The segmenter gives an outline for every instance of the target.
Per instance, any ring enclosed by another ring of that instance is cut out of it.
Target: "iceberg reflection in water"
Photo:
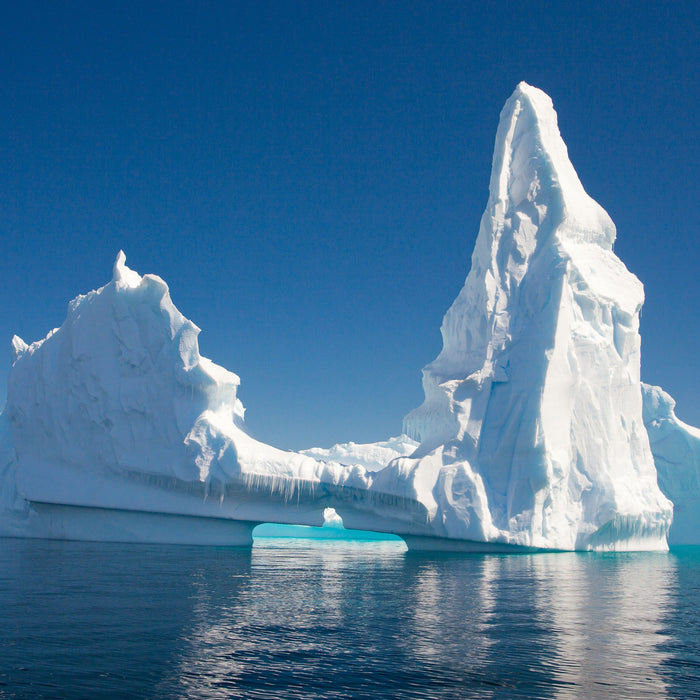
[[[401,542],[302,541],[263,539],[252,550],[20,540],[0,541],[0,604],[5,622],[0,628],[0,690],[21,697],[80,697],[95,696],[232,698],[552,698],[697,698],[700,685],[699,549],[653,554],[428,555],[407,553]]]

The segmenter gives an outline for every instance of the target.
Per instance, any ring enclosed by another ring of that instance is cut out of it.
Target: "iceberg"
[[[297,487],[325,484],[330,488],[345,486],[366,489],[369,482],[362,466],[345,467],[335,462],[276,449],[252,439],[244,430],[244,408],[237,396],[239,377],[199,354],[198,328],[175,308],[165,281],[154,275],[140,275],[127,267],[121,251],[114,264],[112,280],[105,286],[70,302],[65,323],[31,346],[13,337],[13,364],[9,373],[7,403],[0,420],[3,533],[90,539],[141,539],[163,541],[249,543],[251,530],[258,522],[279,520],[279,502],[287,503],[283,521],[322,525],[324,505],[291,504]],[[254,497],[262,489],[265,498]]]
[[[665,549],[673,507],[657,485],[656,470],[642,416],[639,316],[644,297],[642,284],[613,253],[616,228],[607,213],[584,190],[569,159],[550,98],[541,91],[521,82],[502,110],[496,140],[488,199],[465,284],[444,318],[441,328],[443,347],[438,357],[423,370],[424,403],[404,419],[404,432],[421,443],[414,456],[396,459],[372,484],[421,501],[428,509],[435,533],[440,537],[550,549],[641,550]]]
[[[643,416],[658,475],[658,483],[664,495],[674,503],[673,521],[670,530],[668,540],[671,545],[700,544],[700,429],[688,425],[675,416],[675,400],[659,387],[642,384],[643,398]]]
[[[263,444],[246,433],[238,376],[199,354],[198,328],[175,308],[164,280],[129,269],[120,251],[107,285],[71,301],[63,325],[32,345],[13,337],[6,407],[0,417],[0,534],[83,539],[250,545],[253,528],[262,523],[320,526],[332,508],[347,529],[399,534],[411,548],[486,551],[666,549],[673,504],[661,491],[642,412],[639,322],[644,287],[613,253],[615,227],[606,212],[586,194],[569,160],[551,101],[542,91],[521,82],[504,107],[497,132],[489,194],[466,282],[442,322],[443,350],[423,371],[424,403],[404,418],[404,435],[376,444],[349,443],[294,453]]]

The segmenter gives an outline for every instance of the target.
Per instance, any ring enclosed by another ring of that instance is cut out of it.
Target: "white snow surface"
[[[503,108],[496,138],[489,196],[465,285],[444,317],[442,326],[443,350],[423,371],[424,403],[404,419],[404,432],[422,443],[414,458],[401,458],[376,477],[384,487],[419,498],[430,510],[435,531],[449,537],[559,549],[664,549],[673,507],[658,488],[654,463],[642,418],[639,319],[644,287],[612,252],[616,230],[606,211],[586,194],[569,160],[550,98],[541,91],[521,82]]]
[[[385,468],[394,458],[412,455],[420,443],[403,434],[378,443],[357,443],[351,442],[333,445],[329,448],[314,447],[300,452],[319,460],[332,461],[345,465],[360,465],[370,472],[375,472]]]
[[[674,504],[673,522],[669,534],[669,544],[700,544],[700,430],[681,421],[675,414],[675,402],[670,395],[659,387],[642,384],[643,396],[643,416],[658,474],[658,482],[662,491]]]

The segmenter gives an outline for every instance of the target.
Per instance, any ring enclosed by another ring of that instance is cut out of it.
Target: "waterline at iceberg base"
[[[6,407],[0,418],[0,535],[203,544],[251,544],[252,529],[261,522],[321,526],[328,508],[337,511],[346,528],[400,534],[411,548],[471,551],[597,550],[665,550],[679,483],[673,471],[697,477],[697,452],[669,451],[662,436],[680,426],[654,419],[640,381],[639,313],[644,299],[643,286],[613,253],[615,227],[605,211],[585,193],[569,160],[551,101],[542,91],[521,82],[504,107],[497,132],[489,194],[466,283],[442,321],[443,352],[423,370],[424,403],[404,419],[404,436],[382,443],[288,452],[256,441],[245,430],[243,406],[237,396],[239,377],[198,354],[198,328],[175,308],[163,279],[129,270],[120,251],[109,284],[71,301],[65,323],[31,346],[15,336]]]

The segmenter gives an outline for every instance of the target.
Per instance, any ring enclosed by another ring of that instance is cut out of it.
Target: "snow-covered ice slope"
[[[290,499],[299,484],[348,485],[365,490],[369,482],[363,466],[348,467],[271,447],[252,439],[243,428],[244,409],[237,395],[239,377],[198,354],[198,328],[174,307],[165,281],[154,275],[140,275],[127,267],[121,251],[114,265],[113,280],[103,287],[71,301],[64,324],[31,346],[13,337],[13,364],[9,375],[7,405],[0,419],[2,502],[5,512],[0,529],[6,533],[45,534],[47,518],[38,518],[29,502],[181,514],[222,516],[253,520],[294,520],[321,525],[322,504],[310,516],[279,513],[279,503]],[[241,506],[250,500],[239,495],[264,490],[268,501],[241,513]],[[223,498],[234,488],[237,498]]]
[[[700,544],[700,429],[686,424],[675,416],[675,400],[659,387],[642,384],[643,396],[643,415],[658,475],[658,482],[662,491],[674,504],[673,521],[668,538],[670,544]]]
[[[403,434],[378,443],[357,443],[351,442],[333,445],[329,448],[314,447],[300,452],[319,460],[333,461],[345,465],[361,465],[368,471],[373,472],[378,471],[388,465],[390,461],[398,457],[411,455],[420,444]]]
[[[417,497],[428,507],[436,534],[453,538],[563,549],[664,549],[673,506],[659,490],[649,442],[642,419],[639,314],[643,301],[643,286],[612,252],[616,230],[605,210],[586,194],[568,157],[550,98],[541,91],[521,82],[502,110],[495,146],[489,196],[465,285],[442,320],[443,352],[423,370],[424,404],[405,417],[404,432],[422,443],[414,458],[401,458],[377,476],[373,486]]]

